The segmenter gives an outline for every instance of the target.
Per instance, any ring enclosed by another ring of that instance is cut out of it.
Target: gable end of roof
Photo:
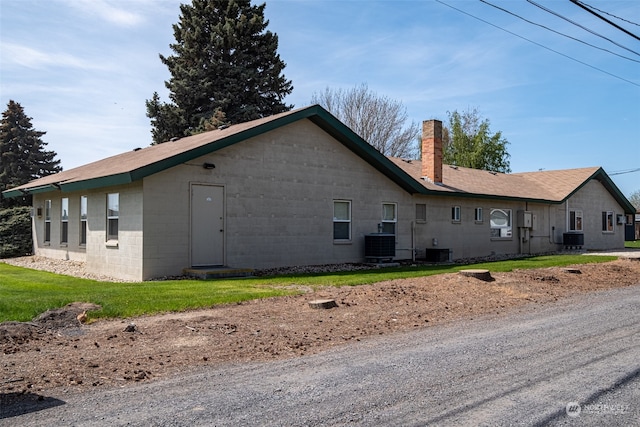
[[[279,114],[270,118],[258,119],[264,121],[220,138],[211,131],[211,139],[193,148],[178,152],[151,163],[141,165],[124,172],[108,175],[62,180],[55,182],[54,178],[57,174],[46,177],[45,184],[41,184],[42,178],[12,189],[6,190],[2,193],[3,197],[15,197],[28,193],[38,193],[58,190],[67,191],[77,191],[131,183],[200,157],[279,128],[303,119],[308,119],[363,159],[406,191],[410,193],[421,192],[421,186],[383,155],[318,104],[304,108]]]

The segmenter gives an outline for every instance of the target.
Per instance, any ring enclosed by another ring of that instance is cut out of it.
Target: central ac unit
[[[387,233],[375,233],[371,234],[365,235],[365,259],[384,260],[390,260],[394,258],[396,253],[395,244],[395,235]]]

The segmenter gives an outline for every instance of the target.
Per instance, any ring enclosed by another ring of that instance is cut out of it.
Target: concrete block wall
[[[52,258],[84,261],[88,271],[127,280],[142,280],[142,183],[135,183],[130,185],[106,188],[95,191],[72,192],[68,193],[56,191],[34,195],[34,208],[43,207],[43,217],[34,217],[35,242],[35,254]],[[117,245],[108,246],[106,236],[106,199],[108,193],[119,193],[120,212],[118,240]],[[67,197],[69,202],[68,244],[60,244],[60,209],[62,197]],[[80,245],[80,198],[87,195],[87,245]],[[44,242],[44,203],[47,199],[52,200],[51,219],[51,240],[48,244]]]
[[[51,258],[80,261],[86,261],[86,252],[85,247],[80,245],[79,241],[80,237],[80,194],[72,193],[61,193],[60,191],[34,194],[33,199],[34,215],[32,219],[32,228],[34,232],[34,251],[35,255]],[[61,208],[62,198],[69,198],[68,225],[68,234],[67,243],[61,243]],[[50,242],[45,242],[45,200],[51,200],[51,221]],[[39,211],[42,215],[37,215]]]
[[[583,211],[583,217],[584,249],[593,250],[619,249],[624,247],[624,225],[617,224],[617,215],[623,215],[624,211],[600,182],[596,180],[591,180],[567,200],[567,204],[563,204],[564,212],[558,211],[559,216],[573,209]],[[610,232],[602,231],[602,212],[612,211],[614,214],[614,231]],[[566,230],[567,225],[563,222],[562,227]]]
[[[415,202],[426,204],[427,216],[426,223],[416,223],[416,246],[421,250],[428,248],[452,250],[453,259],[486,256],[497,254],[513,254],[519,251],[517,228],[515,222],[516,213],[524,204],[505,201],[493,201],[485,199],[427,196],[416,196]],[[493,208],[506,209],[512,209],[512,238],[491,238],[490,213]],[[459,222],[453,221],[451,212],[453,206],[460,206],[461,213]],[[481,221],[475,221],[475,208],[482,208],[483,217]],[[438,241],[434,246],[434,239]]]
[[[382,202],[398,203],[397,248],[410,248],[410,228],[414,213],[412,197],[310,121],[303,120],[260,136],[237,144],[176,167],[145,178],[145,271],[173,274],[190,265],[189,254],[190,183],[219,185],[224,187],[226,208],[225,241],[226,264],[235,267],[265,268],[283,266],[364,261],[364,235],[376,232],[382,217]],[[333,242],[333,202],[340,199],[352,201],[352,238],[350,242]],[[159,229],[176,235],[170,244],[156,237]],[[172,253],[170,258],[155,256],[158,245],[165,245]],[[149,213],[165,210],[168,203],[172,213],[163,220]],[[202,169],[203,162],[215,163],[215,169]],[[169,201],[159,196],[162,192],[172,195]],[[411,258],[410,250],[405,253],[402,257]]]
[[[90,227],[87,245],[87,268],[100,273],[130,280],[142,280],[142,254],[143,228],[142,205],[143,199],[141,182],[137,182],[128,185],[101,189],[101,191],[89,194],[89,221],[95,223],[95,227]],[[119,227],[117,247],[106,245],[106,205],[108,193],[119,193]]]

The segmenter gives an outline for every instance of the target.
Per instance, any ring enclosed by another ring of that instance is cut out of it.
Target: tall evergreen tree
[[[30,117],[26,115],[22,106],[16,102],[10,99],[6,111],[3,112],[0,127],[0,191],[27,183],[32,180],[61,171],[60,160],[55,159],[57,153],[45,150],[46,144],[41,138],[46,132],[34,130]],[[31,232],[30,206],[32,202],[31,196],[7,199],[0,196],[0,258],[28,255],[33,248]]]
[[[3,113],[0,125],[0,191],[23,184],[35,179],[61,171],[60,160],[55,159],[57,153],[45,150],[47,143],[40,138],[47,133],[33,129],[31,118],[26,115],[22,106],[17,102],[10,100],[6,109]],[[26,197],[21,199],[0,199],[0,208],[4,208],[17,205],[28,205],[32,202],[30,198]]]
[[[286,79],[282,73],[285,65],[277,53],[278,35],[266,30],[268,23],[263,16],[266,4],[252,6],[249,0],[193,0],[191,5],[184,4],[180,6],[181,13],[178,24],[173,25],[176,43],[169,45],[174,54],[167,57],[160,55],[160,59],[169,69],[172,78],[164,84],[170,92],[170,103],[162,103],[157,92],[146,102],[147,116],[151,119],[153,144],[164,142],[174,137],[179,137],[202,132],[222,115],[231,123],[239,123],[290,110],[292,106],[284,104],[283,100],[293,89],[291,81]]]

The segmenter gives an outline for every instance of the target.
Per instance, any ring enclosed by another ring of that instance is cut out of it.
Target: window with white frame
[[[415,205],[416,211],[415,216],[416,222],[423,223],[425,223],[427,218],[426,209],[426,204],[417,204]]]
[[[383,203],[382,208],[382,221],[381,221],[383,233],[396,234],[397,214],[397,204],[393,203]]]
[[[61,198],[61,220],[60,239],[60,243],[64,244],[68,243],[68,232],[69,210],[69,198]]]
[[[108,193],[107,196],[107,240],[118,240],[118,233],[119,211],[119,193]]]
[[[483,222],[483,209],[479,207],[477,208],[475,208],[474,215],[474,219],[476,223],[480,223]]]
[[[87,241],[87,196],[80,196],[80,231],[79,236],[80,234],[79,245],[86,245]]]
[[[490,213],[490,218],[491,238],[512,238],[512,213],[511,209],[492,209]]]
[[[605,232],[613,232],[615,231],[614,226],[614,212],[610,211],[604,211],[606,212],[602,212],[602,231]]]
[[[335,241],[351,241],[351,201],[345,200],[334,200],[333,207],[333,237]]]
[[[45,227],[44,234],[44,242],[49,243],[51,239],[51,200],[45,200],[44,205],[44,209],[45,213],[44,217],[45,223],[44,222]]]
[[[582,231],[583,229],[583,214],[581,210],[570,210],[569,215],[569,231]]]
[[[451,209],[451,218],[452,222],[460,222],[461,220],[461,210],[460,206],[453,206]]]

